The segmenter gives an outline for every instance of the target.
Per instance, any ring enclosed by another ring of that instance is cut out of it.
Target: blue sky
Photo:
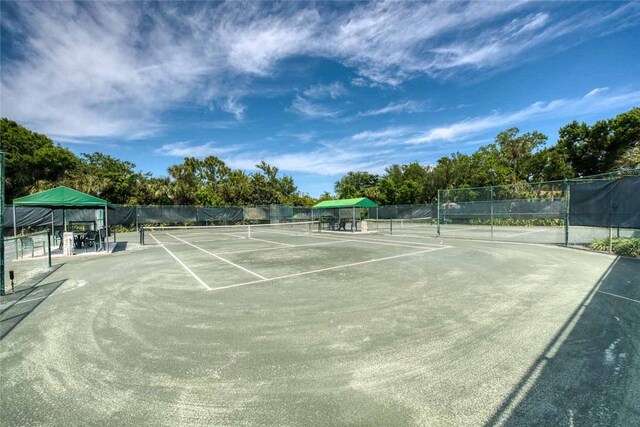
[[[263,159],[293,177],[300,190],[313,196],[332,189],[335,181],[347,171],[364,170],[381,174],[392,163],[435,164],[438,158],[456,151],[471,152],[503,130],[515,126],[523,131],[540,130],[554,143],[558,128],[574,119],[588,122],[611,117],[640,104],[640,3],[606,2],[450,2],[354,3],[181,3],[1,2],[1,28],[2,32],[0,114],[46,135],[77,153],[101,151],[135,163],[140,170],[166,176],[166,168],[188,156],[216,155],[231,166],[250,172]]]

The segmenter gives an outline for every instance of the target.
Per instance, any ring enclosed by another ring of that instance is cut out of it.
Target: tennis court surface
[[[0,300],[2,315],[0,358],[2,369],[0,401],[3,425],[492,425],[638,425],[640,421],[640,260],[546,245],[434,238],[432,232],[408,228],[391,234],[317,233],[313,222],[278,227],[148,228],[141,246],[135,233],[120,236],[119,250],[109,256],[70,259],[32,288],[22,287]]]

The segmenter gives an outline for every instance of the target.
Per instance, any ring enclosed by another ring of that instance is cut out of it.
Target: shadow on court
[[[126,251],[128,242],[126,241],[123,241],[115,243],[114,250],[113,248],[112,253],[114,253]]]
[[[617,258],[558,332],[538,358],[488,421],[486,425],[504,424],[508,426],[531,425],[640,425],[640,407],[637,400],[640,395],[640,291],[640,260],[628,258]]]
[[[14,292],[4,296],[0,300],[0,340],[4,339],[10,332],[30,314],[47,298],[66,281],[66,279],[44,283],[42,283],[48,276],[62,266],[62,264],[56,266],[45,274],[37,278],[35,282],[30,283],[30,287],[22,287]]]

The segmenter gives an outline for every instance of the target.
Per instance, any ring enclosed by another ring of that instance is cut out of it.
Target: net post
[[[437,236],[440,236],[440,225],[441,221],[440,220],[440,189],[438,189],[437,192],[437,196],[436,200],[437,204]]]
[[[563,185],[563,189],[565,201],[564,227],[564,243],[565,247],[568,247],[569,237],[569,206],[570,192],[567,178],[565,179]]]
[[[492,240],[494,236],[494,195],[493,186],[491,186],[490,189],[490,217],[491,235]]]

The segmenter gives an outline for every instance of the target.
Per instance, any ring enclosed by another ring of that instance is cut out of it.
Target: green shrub
[[[595,239],[590,245],[590,248],[601,251],[608,251],[611,243],[612,252],[616,254],[636,257],[640,257],[640,238],[613,238],[610,242],[609,238]]]
[[[493,218],[493,226],[524,226],[528,227],[535,226],[563,226],[564,224],[563,219],[551,218],[527,218],[529,219],[521,218]],[[469,219],[469,225],[491,225],[491,218],[483,218],[477,219]]]
[[[131,226],[127,226],[118,224],[116,225],[110,226],[111,230],[118,234],[136,231],[135,226],[136,225]]]

